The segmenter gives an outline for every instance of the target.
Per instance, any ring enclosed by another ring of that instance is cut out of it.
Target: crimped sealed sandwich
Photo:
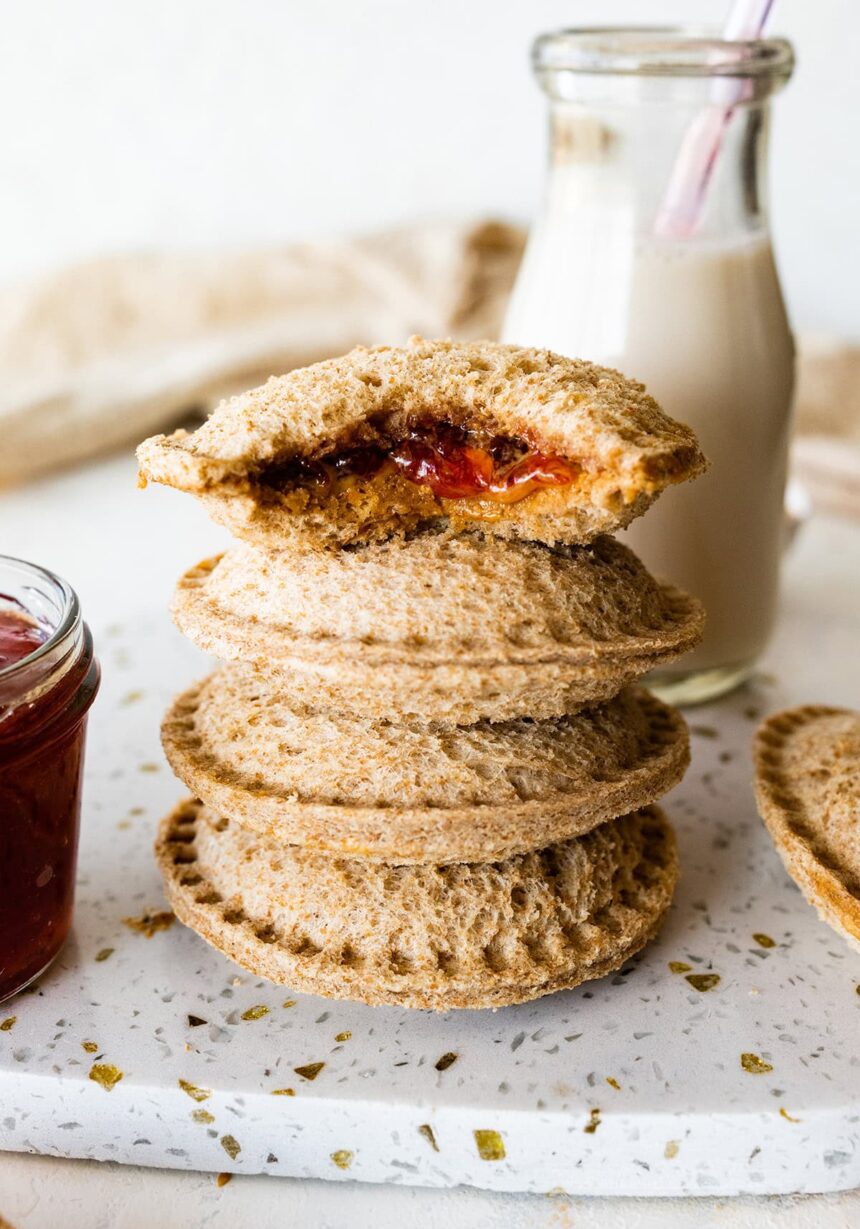
[[[249,971],[295,990],[376,1004],[435,1009],[495,1007],[526,1001],[615,971],[653,938],[669,906],[678,873],[675,839],[662,811],[653,806],[611,821],[582,837],[495,863],[400,866],[321,856],[268,840],[192,800],[178,807],[161,825],[156,851],[171,905],[181,920]]]
[[[289,845],[397,863],[491,861],[585,833],[605,820],[648,805],[678,783],[689,762],[687,729],[678,713],[644,691],[630,689],[603,704],[559,719],[482,722],[469,726],[415,724],[320,713],[274,691],[248,666],[226,666],[178,697],[164,719],[162,741],[171,766],[191,791],[213,810]]]
[[[787,870],[825,922],[846,937],[854,947],[860,949],[860,712],[818,705],[809,705],[770,716],[758,729],[754,748],[758,807]]]
[[[646,671],[669,663],[699,642],[705,617],[699,602],[674,587],[656,582],[629,549],[606,536],[585,547],[551,547],[475,534],[422,534],[337,552],[266,551],[246,545],[198,565],[183,576],[174,596],[173,615],[180,630],[206,651],[227,660],[248,661],[293,697],[321,709],[338,709],[364,716],[456,722],[556,716],[609,697]]]
[[[147,439],[137,450],[141,477],[187,491],[201,498],[214,518],[240,537],[270,547],[328,548],[382,540],[427,526],[459,529],[480,526],[498,536],[577,544],[620,529],[646,510],[665,487],[698,475],[706,466],[693,432],[665,415],[641,385],[612,370],[545,351],[490,343],[414,340],[405,348],[358,348],[346,355],[291,372],[221,404],[200,429]]]

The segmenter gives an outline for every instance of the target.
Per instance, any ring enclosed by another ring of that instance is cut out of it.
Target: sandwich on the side
[[[860,949],[860,712],[830,707],[809,705],[776,714],[762,723],[755,738],[756,790],[759,810],[787,870],[822,919]]]

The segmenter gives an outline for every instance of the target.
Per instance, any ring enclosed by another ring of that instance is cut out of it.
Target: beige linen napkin
[[[487,220],[476,224],[427,224],[340,241],[217,253],[120,255],[92,261],[0,293],[0,484],[9,484],[132,442],[176,424],[193,411],[205,412],[226,395],[280,373],[346,351],[355,344],[400,343],[412,334],[474,338],[496,336],[524,245],[522,229]]]

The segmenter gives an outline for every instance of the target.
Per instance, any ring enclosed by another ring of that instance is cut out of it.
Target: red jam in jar
[[[49,966],[68,935],[72,917],[81,795],[81,783],[87,713],[98,690],[100,676],[89,628],[83,623],[77,596],[63,580],[34,565],[0,556],[0,1002],[23,988]]]

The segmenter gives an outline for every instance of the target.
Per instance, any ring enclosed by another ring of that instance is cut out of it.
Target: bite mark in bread
[[[213,516],[239,536],[274,547],[291,542],[321,548],[380,540],[436,523],[462,529],[479,524],[500,535],[550,542],[582,542],[624,526],[644,511],[666,486],[696,476],[706,466],[692,431],[666,416],[642,386],[609,369],[542,351],[489,343],[414,340],[406,348],[358,348],[348,355],[289,373],[221,405],[198,431],[151,438],[137,449],[142,476],[199,495]],[[460,433],[452,468],[436,445],[449,432]],[[485,468],[493,440],[509,462]],[[340,461],[364,457],[349,473],[329,479]],[[537,466],[514,483],[517,465]]]

